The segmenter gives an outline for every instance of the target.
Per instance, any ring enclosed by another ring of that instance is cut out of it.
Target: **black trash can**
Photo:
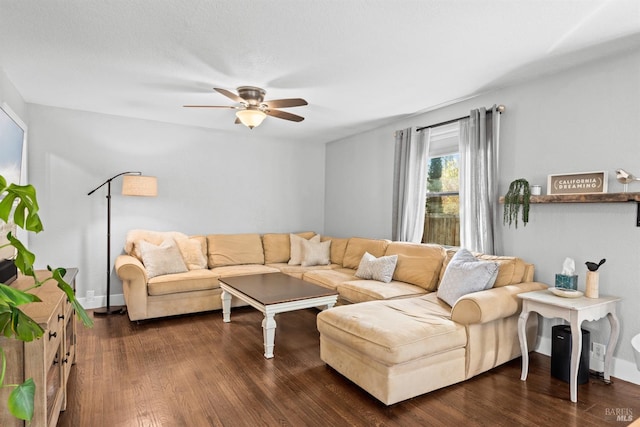
[[[572,340],[571,329],[569,325],[558,325],[552,327],[551,373],[552,376],[570,384],[570,370],[571,360]],[[577,384],[583,384],[589,382],[589,359],[590,337],[590,332],[581,328],[582,336],[582,350],[578,369]]]

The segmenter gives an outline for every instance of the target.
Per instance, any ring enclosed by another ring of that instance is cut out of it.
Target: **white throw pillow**
[[[304,239],[301,241],[302,245],[302,257],[301,266],[327,265],[330,264],[330,259],[331,239],[323,242],[316,242]]]
[[[357,270],[354,276],[364,279],[371,279],[385,283],[389,283],[392,279],[396,267],[398,256],[396,255],[385,256],[378,258],[367,252],[365,252],[360,262]]]
[[[128,231],[126,238],[124,249],[127,254],[135,257],[139,260],[142,261],[140,250],[137,244],[140,240],[143,240],[154,244],[155,245],[160,245],[165,239],[172,238],[176,240],[189,238],[183,233],[171,231],[165,232],[137,229]]]
[[[198,239],[180,238],[175,239],[186,267],[190,270],[207,269],[207,260],[203,252],[201,243]]]
[[[495,282],[499,271],[499,263],[491,261],[483,261],[479,260],[466,249],[460,249],[453,257],[449,263],[445,271],[436,296],[451,306],[453,306],[459,298],[467,294],[480,291],[491,288]]]
[[[290,259],[288,262],[289,265],[301,265],[302,259],[302,241],[307,239],[294,234],[290,234]],[[317,234],[308,240],[316,243],[320,242],[320,235]]]
[[[188,271],[181,254],[176,243],[173,239],[166,239],[158,246],[142,240],[137,243],[141,253],[142,261],[145,267],[149,279],[158,276],[166,274],[182,273]]]

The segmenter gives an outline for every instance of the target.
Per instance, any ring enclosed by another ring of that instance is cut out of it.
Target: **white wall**
[[[6,75],[3,69],[0,66],[0,105],[6,103],[20,118],[23,122],[28,123],[27,108],[24,100],[13,84]]]
[[[502,116],[500,156],[500,190],[503,195],[513,179],[523,177],[545,189],[547,174],[601,170],[609,172],[609,192],[622,192],[622,185],[615,180],[614,169],[622,167],[640,175],[640,51],[636,50],[527,82],[505,88],[379,129],[332,143],[327,146],[327,171],[325,229],[326,234],[347,235],[353,230],[360,235],[391,238],[391,217],[393,150],[393,131],[404,127],[429,125],[468,114],[470,109],[497,103],[506,105],[507,110]],[[607,262],[600,270],[600,293],[621,296],[617,314],[621,322],[621,335],[615,350],[614,375],[640,384],[640,376],[635,368],[630,342],[632,336],[640,332],[640,317],[636,314],[640,301],[640,228],[635,226],[636,204],[549,204],[532,206],[529,226],[516,229],[501,227],[505,254],[520,256],[536,265],[536,279],[552,285],[565,257],[575,258],[579,276],[579,288],[584,289],[586,270],[584,262],[606,258]],[[608,321],[602,320],[583,324],[591,331],[591,341],[606,342],[609,332]],[[551,321],[544,321],[539,350],[548,354]],[[640,193],[640,182],[629,188]]]
[[[87,290],[94,290],[96,296],[104,295],[106,287],[106,231],[107,215],[106,186],[89,197],[88,192],[115,174],[126,171],[138,171],[158,177],[159,196],[155,198],[121,196],[122,177],[112,181],[112,234],[111,262],[122,250],[126,233],[130,229],[173,230],[191,234],[284,232],[306,230],[323,231],[324,215],[324,146],[262,139],[259,131],[238,127],[237,131],[227,134],[210,130],[29,104],[30,124],[30,146],[29,161],[30,181],[37,189],[45,231],[31,239],[31,249],[37,254],[40,265],[79,266],[78,297],[84,298]],[[122,286],[116,275],[112,273],[112,301],[121,301]]]

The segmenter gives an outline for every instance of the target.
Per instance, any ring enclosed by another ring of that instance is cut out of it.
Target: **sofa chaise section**
[[[320,354],[323,361],[385,404],[390,405],[465,380],[520,356],[517,325],[522,303],[516,294],[546,288],[544,284],[531,281],[533,277],[533,266],[513,257],[501,257],[499,280],[489,289],[467,294],[458,299],[452,308],[433,292],[418,297],[373,301],[339,307],[319,313],[317,323],[320,334]],[[534,317],[527,322],[529,348],[533,348],[538,320]]]

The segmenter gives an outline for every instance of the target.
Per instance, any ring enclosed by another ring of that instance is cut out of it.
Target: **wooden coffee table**
[[[234,296],[249,304],[264,314],[264,319],[262,323],[264,340],[265,358],[273,358],[276,323],[274,314],[314,307],[322,307],[331,308],[336,303],[338,295],[336,291],[313,284],[282,273],[268,273],[262,274],[218,278],[222,290],[223,322],[230,322],[231,297]]]

